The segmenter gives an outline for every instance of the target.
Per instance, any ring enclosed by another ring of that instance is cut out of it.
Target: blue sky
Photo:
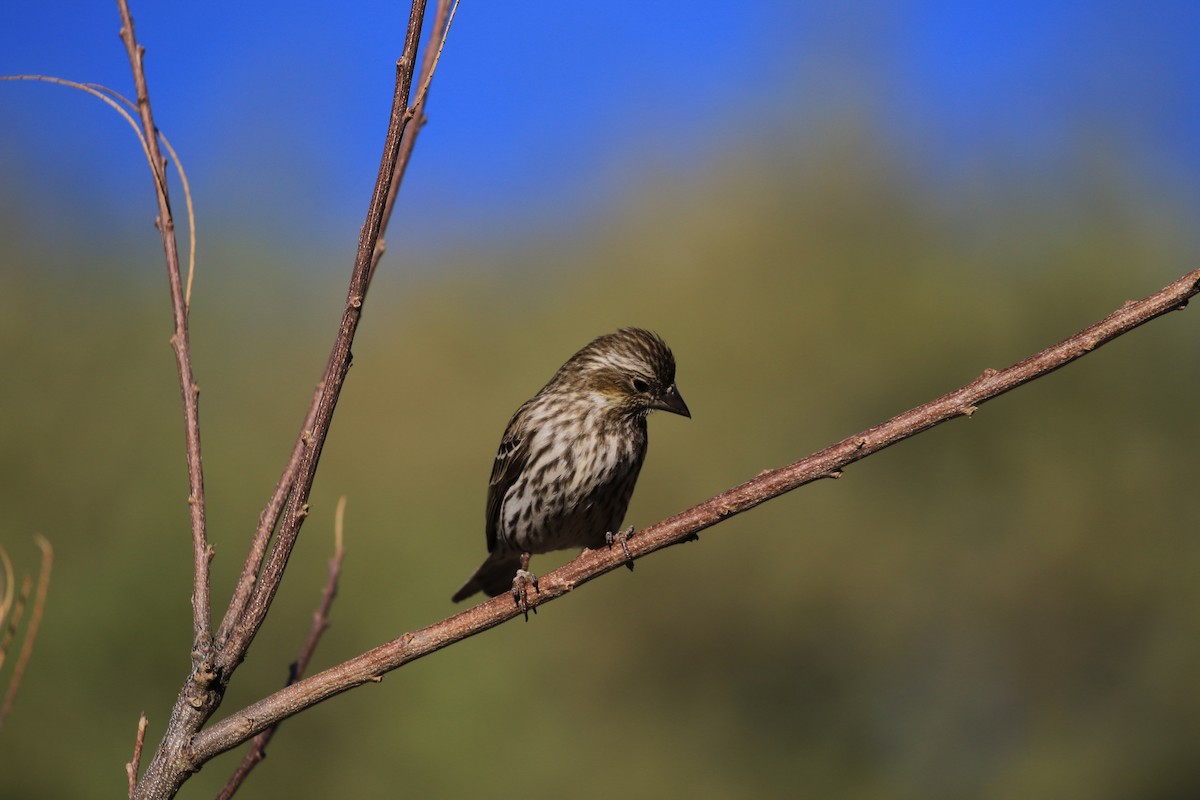
[[[634,189],[647,172],[688,173],[746,144],[770,140],[803,146],[807,133],[838,114],[859,116],[915,169],[938,180],[991,162],[1034,170],[1070,159],[1081,143],[1106,147],[1128,159],[1131,170],[1187,190],[1200,168],[1200,4],[1185,2],[742,2],[643,2],[500,3],[466,0],[459,11],[434,88],[430,115],[403,198],[416,224],[454,238],[464,229],[499,232],[516,220],[523,225],[586,216]],[[133,2],[158,120],[189,167],[203,221],[339,238],[356,235],[374,177],[407,8],[398,3],[364,2],[334,14],[329,5],[294,2]],[[41,188],[24,206],[34,218],[72,200],[87,224],[105,225],[111,216],[147,213],[147,177],[127,128],[93,99],[50,86],[0,84],[0,178],[32,180]],[[114,2],[6,3],[0,13],[0,73],[44,73],[131,91]]]

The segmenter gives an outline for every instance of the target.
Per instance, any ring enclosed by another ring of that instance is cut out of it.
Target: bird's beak
[[[662,410],[671,412],[689,418],[691,417],[690,412],[685,402],[679,393],[675,384],[672,384],[660,398],[656,402],[653,407]]]

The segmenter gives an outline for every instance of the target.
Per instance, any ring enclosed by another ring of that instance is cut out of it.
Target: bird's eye
[[[632,381],[632,385],[635,391],[640,392],[646,392],[649,388],[649,384],[644,380],[640,378],[634,378]]]

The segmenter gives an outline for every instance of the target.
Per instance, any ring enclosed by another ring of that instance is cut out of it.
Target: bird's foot
[[[634,568],[634,562],[627,544],[627,540],[634,532],[635,528],[632,526],[624,530],[616,532],[608,532],[605,536],[605,541],[610,548],[616,543],[620,544],[626,560],[625,564],[631,572]]]
[[[532,586],[535,592],[540,593],[537,576],[527,569],[529,563],[530,555],[526,552],[521,559],[521,565],[513,579],[512,596],[515,604],[527,621],[530,609],[537,614],[536,606],[530,606],[528,600],[528,587]]]

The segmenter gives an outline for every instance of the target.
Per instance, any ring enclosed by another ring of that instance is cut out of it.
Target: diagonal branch
[[[384,206],[393,181],[402,137],[411,116],[408,106],[416,54],[425,8],[424,0],[413,1],[402,57],[398,60],[392,111],[379,172],[360,240],[340,325],[326,369],[309,439],[300,455],[292,491],[284,508],[278,531],[261,573],[254,584],[243,615],[231,626],[229,636],[216,659],[217,672],[225,681],[240,662],[262,623],[276,592],[308,511],[308,499],[319,460],[352,357],[351,348],[360,319],[369,279],[372,256],[382,230]]]
[[[422,60],[418,94],[408,110],[413,123],[408,125],[403,136],[394,178],[384,207],[380,239],[376,243],[368,278],[368,286],[373,276],[374,272],[386,250],[386,243],[382,238],[392,215],[398,192],[416,143],[417,137],[427,121],[425,109],[431,82],[458,6],[458,0],[438,0],[433,22]]]
[[[194,575],[192,598],[194,634],[193,660],[197,665],[206,658],[211,646],[210,619],[210,566],[212,552],[207,539],[198,402],[199,389],[194,380],[191,363],[188,323],[188,305],[180,268],[175,231],[166,182],[165,160],[160,151],[158,133],[151,109],[143,62],[145,50],[136,40],[133,20],[126,0],[117,0],[122,22],[120,34],[130,60],[136,91],[136,101],[154,178],[158,208],[157,224],[163,241],[174,321],[174,332],[170,341],[175,355],[184,410],[186,452],[189,486],[188,502],[190,510],[193,545]]]
[[[262,513],[232,599],[216,636],[217,646],[224,646],[234,626],[242,619],[266,555],[268,543],[279,522],[286,501],[291,491],[299,462],[310,440],[316,413],[324,388],[323,383],[318,386],[291,455],[273,494]],[[383,236],[390,220],[398,190],[412,155],[418,133],[425,122],[424,107],[431,82],[458,0],[439,0],[424,54],[418,83],[420,89],[414,102],[405,108],[406,119],[379,224],[379,233],[375,241],[366,281],[368,288],[386,248]],[[414,64],[407,47],[401,63]]]
[[[376,247],[386,221],[385,205],[397,173],[402,138],[414,111],[408,106],[426,1],[413,0],[403,50],[397,65],[393,104],[380,168],[362,231],[339,327],[322,381],[318,385],[309,416],[272,497],[260,519],[247,561],[215,644],[209,632],[208,601],[208,569],[211,551],[202,537],[196,539],[196,574],[194,602],[203,590],[204,626],[193,652],[193,668],[175,700],[164,736],[133,794],[138,798],[171,798],[201,763],[192,758],[191,740],[223,700],[224,691],[266,617],[308,511],[308,500],[321,454],[352,358],[351,348],[361,316]],[[142,49],[137,45],[125,0],[118,0],[123,20],[122,37],[129,52],[138,91],[138,106],[148,130],[153,130],[141,65]],[[186,343],[186,311],[176,270],[170,273],[179,334],[173,339],[182,367],[185,402],[193,395]],[[170,230],[169,206],[160,180],[160,216],[164,230]],[[198,425],[194,448],[189,424],[189,463],[199,467]],[[174,253],[174,239],[163,234],[169,256]],[[202,500],[202,481],[190,499]],[[199,521],[203,522],[203,502],[199,502]],[[188,410],[194,420],[194,396]]]
[[[626,542],[633,559],[697,537],[698,532],[801,486],[825,477],[839,477],[844,467],[907,438],[955,418],[972,415],[982,403],[1062,367],[1115,338],[1173,310],[1181,310],[1200,289],[1200,270],[1195,270],[1142,301],[1128,302],[1103,320],[1065,340],[1000,371],[988,369],[968,385],[839,442],[790,465],[761,473],[755,478],[642,531]],[[384,673],[519,616],[523,612],[503,594],[428,627],[408,633],[352,659],[284,689],[237,712],[197,735],[192,743],[192,756],[199,764],[235,746],[277,722],[365,682],[378,682]],[[627,557],[621,549],[585,550],[578,558],[539,579],[540,591],[529,599],[534,606],[550,601],[599,576],[625,565]]]

